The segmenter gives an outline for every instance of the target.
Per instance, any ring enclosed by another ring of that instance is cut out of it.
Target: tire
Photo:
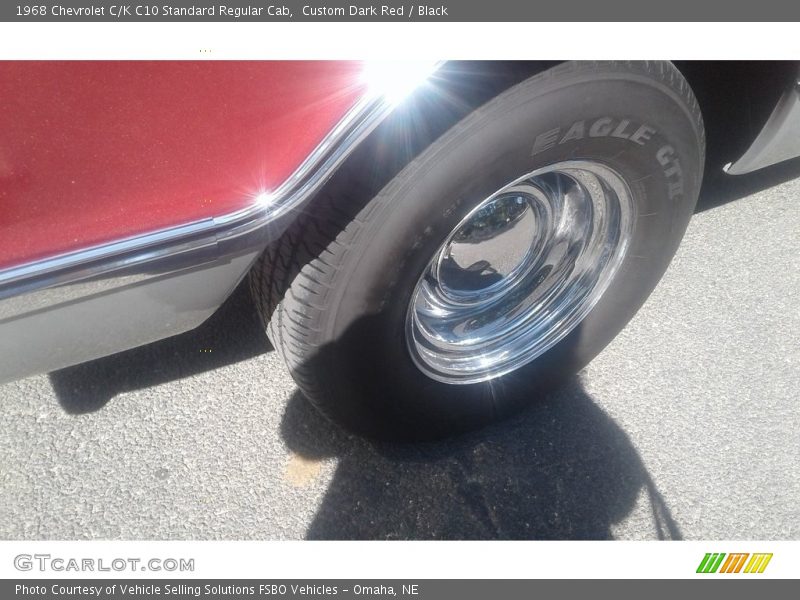
[[[279,240],[268,248],[251,273],[251,287],[273,344],[289,368],[301,391],[326,415],[350,430],[373,437],[398,439],[438,437],[485,425],[520,409],[587,364],[620,332],[653,290],[674,255],[694,209],[702,177],[704,158],[704,129],[698,105],[683,76],[669,62],[599,63],[565,63],[516,85],[464,118],[413,160],[376,194],[369,193],[356,168],[345,173],[313,203]],[[632,210],[627,250],[602,293],[580,322],[544,352],[499,378],[469,383],[447,383],[424,373],[412,355],[406,317],[421,274],[448,236],[478,203],[521,175],[576,159],[608,167],[626,183]]]

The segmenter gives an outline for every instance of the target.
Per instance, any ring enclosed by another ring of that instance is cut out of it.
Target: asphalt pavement
[[[265,338],[244,287],[212,319],[193,332],[94,362],[0,386],[0,539],[289,539],[300,538],[439,539],[512,538],[553,539],[800,539],[800,166],[798,160],[757,174],[736,178],[716,178],[706,187],[685,239],[666,276],[641,311],[615,341],[581,373],[516,418],[483,431],[439,443],[403,446],[376,444],[347,435],[317,415],[302,396]]]

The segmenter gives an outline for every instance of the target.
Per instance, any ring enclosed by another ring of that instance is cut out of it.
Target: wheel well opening
[[[736,160],[744,153],[763,127],[784,91],[793,83],[797,72],[797,63],[790,61],[676,61],[676,65],[690,85],[699,103],[705,126],[707,139],[707,170],[710,174],[719,173],[723,165]]]

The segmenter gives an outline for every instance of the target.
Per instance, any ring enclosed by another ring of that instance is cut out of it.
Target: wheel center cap
[[[501,196],[492,200],[469,217],[451,237],[441,253],[436,267],[442,291],[454,300],[468,301],[473,298],[483,296],[488,290],[496,293],[512,284],[515,277],[525,266],[530,255],[536,235],[536,216],[529,196],[521,192]]]

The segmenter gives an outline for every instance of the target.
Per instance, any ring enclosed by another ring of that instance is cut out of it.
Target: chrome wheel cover
[[[416,285],[407,311],[406,334],[408,348],[417,367],[430,377],[443,383],[466,384],[489,380],[511,372],[551,349],[580,323],[601,298],[625,256],[633,229],[634,208],[629,188],[615,171],[595,161],[575,161],[559,163],[527,174],[503,187],[472,210],[455,228],[434,255]]]

